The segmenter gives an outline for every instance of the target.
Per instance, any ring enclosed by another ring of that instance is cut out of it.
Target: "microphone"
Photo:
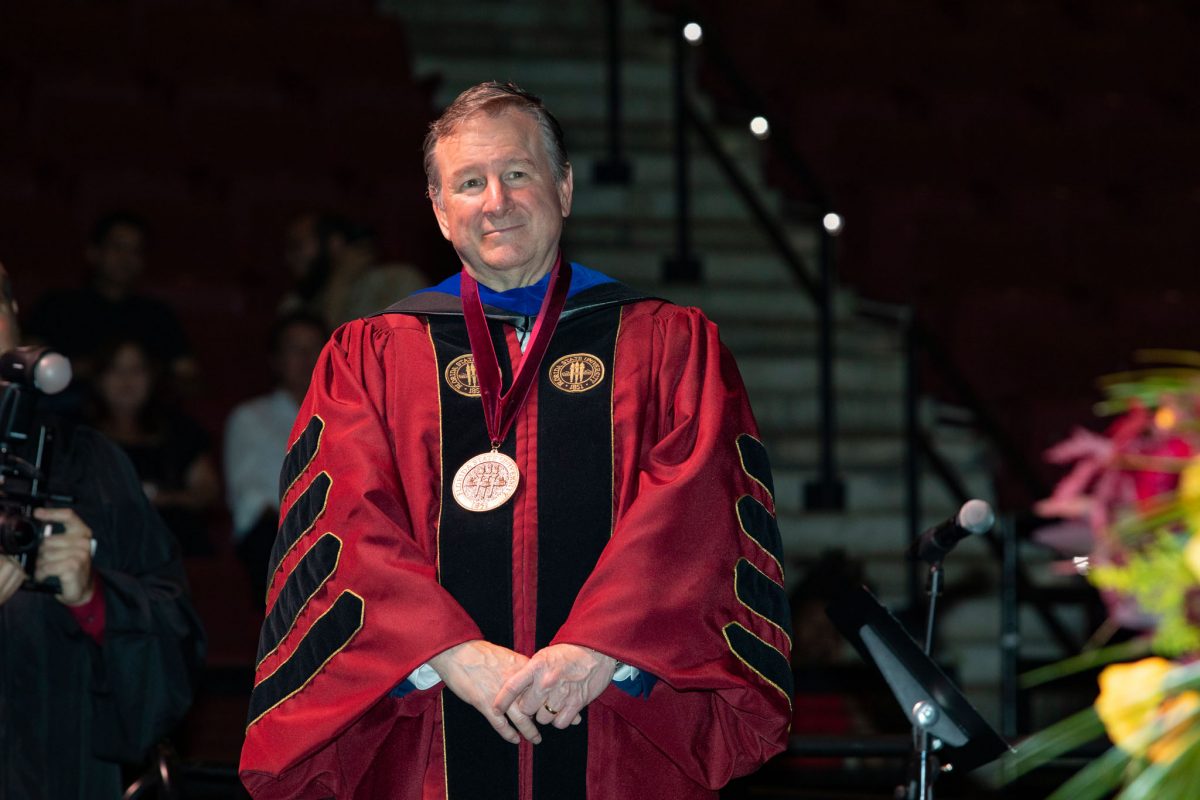
[[[995,520],[994,512],[988,503],[979,499],[973,499],[966,502],[954,517],[930,528],[921,534],[914,548],[916,557],[932,565],[939,564],[960,541],[968,536],[986,534],[993,527]]]
[[[47,348],[33,347],[18,347],[0,355],[0,378],[13,383],[32,386],[45,394],[57,394],[68,386],[72,378],[71,362],[64,356]]]

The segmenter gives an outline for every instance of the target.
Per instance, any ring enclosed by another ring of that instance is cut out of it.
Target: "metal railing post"
[[[1010,739],[1017,736],[1019,728],[1019,653],[1020,641],[1019,586],[1020,582],[1019,545],[1015,521],[1010,514],[1001,518],[998,532],[1002,542],[1002,569],[1000,613],[1001,702],[1000,713],[1001,734]]]
[[[816,480],[805,485],[805,507],[810,510],[842,510],[845,506],[845,486],[837,474],[836,453],[836,416],[834,390],[834,280],[834,241],[831,232],[823,226],[824,208],[817,227],[820,232],[817,312],[818,316],[818,353],[819,473]]]
[[[606,157],[594,163],[593,178],[597,184],[628,185],[633,177],[632,163],[623,155],[622,138],[623,117],[622,113],[621,48],[621,0],[605,0],[606,13],[607,145]]]
[[[676,16],[676,23],[673,33],[673,85],[676,213],[675,218],[675,251],[673,256],[666,259],[664,266],[664,278],[667,282],[686,283],[695,283],[700,281],[700,263],[692,253],[691,234],[690,160],[688,136],[690,120],[687,102],[689,61],[688,51],[691,45],[684,39],[682,32],[686,18],[681,10]]]
[[[903,420],[904,430],[904,482],[907,547],[914,547],[922,532],[921,523],[922,514],[920,488],[921,452],[921,437],[919,413],[919,398],[920,394],[918,354],[912,309],[908,308],[901,319],[904,354]],[[913,612],[920,607],[922,569],[919,561],[910,560],[907,579],[908,606]]]

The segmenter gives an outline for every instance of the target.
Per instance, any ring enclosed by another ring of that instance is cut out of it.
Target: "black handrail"
[[[698,111],[689,94],[691,66],[683,32],[688,17],[681,11],[676,17],[673,84],[675,113],[676,201],[676,253],[666,263],[667,280],[699,280],[700,270],[691,249],[690,222],[689,142],[688,131],[694,130],[747,206],[770,242],[783,257],[808,294],[816,309],[818,326],[817,381],[819,412],[819,466],[817,479],[804,485],[804,504],[810,510],[841,510],[845,502],[845,487],[838,474],[836,454],[836,415],[833,368],[834,340],[835,251],[831,231],[820,222],[830,210],[823,190],[813,191],[818,201],[816,222],[819,233],[819,262],[816,280],[810,275],[802,257],[795,251],[784,230],[760,199],[759,194],[721,145],[715,132]],[[814,187],[818,186],[810,172],[806,174]]]
[[[748,209],[764,235],[787,264],[814,305],[820,308],[823,304],[820,286],[809,274],[804,259],[793,246],[784,229],[763,203],[759,194],[744,175],[739,167],[723,148],[716,133],[699,112],[692,101],[685,97],[682,106],[685,120],[692,128],[712,158]]]

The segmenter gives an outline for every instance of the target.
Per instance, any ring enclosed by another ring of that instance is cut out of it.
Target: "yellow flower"
[[[1183,505],[1188,527],[1193,533],[1185,547],[1184,556],[1185,562],[1196,577],[1200,579],[1200,517],[1200,458],[1192,458],[1181,472],[1178,490],[1179,500]]]
[[[1196,529],[1189,539],[1185,546],[1183,554],[1184,562],[1196,578],[1200,580],[1200,529]]]
[[[1134,755],[1141,755],[1142,749],[1153,762],[1173,761],[1197,736],[1194,722],[1188,717],[1195,709],[1200,708],[1200,693],[1188,691],[1167,699],[1162,688],[1163,678],[1177,666],[1164,658],[1152,657],[1132,663],[1109,665],[1099,675],[1100,693],[1094,705],[1109,737],[1115,745]],[[1147,744],[1136,742],[1136,735],[1155,721],[1162,727],[1156,741]]]

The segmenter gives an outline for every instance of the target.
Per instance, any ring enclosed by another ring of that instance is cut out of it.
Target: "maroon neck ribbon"
[[[544,357],[566,302],[572,271],[569,262],[565,262],[560,255],[553,268],[549,285],[527,345],[508,392],[501,395],[502,382],[501,371],[480,296],[477,282],[464,267],[461,277],[461,301],[477,376],[488,435],[493,450],[497,450],[506,437],[532,386],[534,377]]]

